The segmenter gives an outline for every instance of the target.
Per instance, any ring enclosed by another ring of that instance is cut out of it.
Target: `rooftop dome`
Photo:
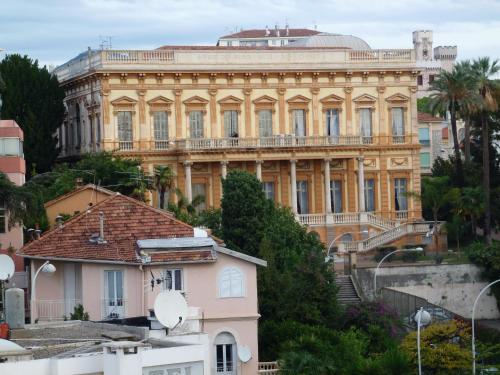
[[[300,47],[333,48],[344,48],[356,50],[364,50],[371,49],[369,45],[365,41],[360,38],[350,35],[346,35],[326,33],[321,33],[316,35],[311,36],[306,39],[299,40],[295,42],[288,44],[289,47]]]

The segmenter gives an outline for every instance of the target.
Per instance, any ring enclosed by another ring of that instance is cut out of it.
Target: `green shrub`
[[[76,320],[87,321],[89,320],[89,316],[88,312],[85,312],[82,304],[80,304],[74,307],[74,312],[70,314],[70,320]]]
[[[421,257],[421,253],[416,251],[407,251],[409,252],[404,252],[401,257],[404,262],[408,262],[412,263],[417,261]]]

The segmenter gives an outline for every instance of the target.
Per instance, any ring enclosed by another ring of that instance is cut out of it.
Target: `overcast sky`
[[[99,48],[100,36],[112,36],[113,49],[141,49],[154,48],[167,44],[195,44],[214,45],[220,36],[242,29],[273,27],[277,23],[283,27],[287,21],[290,27],[316,27],[320,31],[355,35],[364,39],[373,48],[412,48],[412,31],[426,29],[434,31],[434,45],[458,45],[459,59],[473,58],[486,55],[496,58],[500,58],[500,0],[342,0],[120,0],[0,0],[0,47],[7,51],[0,54],[0,59],[6,53],[21,53],[37,59],[43,64],[61,64],[90,47]]]

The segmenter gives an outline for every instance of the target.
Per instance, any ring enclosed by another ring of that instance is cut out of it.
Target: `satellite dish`
[[[184,322],[188,312],[188,306],[186,301],[180,292],[173,290],[167,290],[169,291],[161,292],[156,298],[154,304],[154,309],[155,315],[159,322],[166,327],[171,329]]]
[[[241,362],[246,363],[252,358],[251,350],[247,347],[245,346],[239,346],[238,349],[238,357]]]
[[[10,279],[13,275],[15,271],[15,266],[13,261],[11,257],[7,255],[4,254],[0,254],[0,280],[3,281]]]

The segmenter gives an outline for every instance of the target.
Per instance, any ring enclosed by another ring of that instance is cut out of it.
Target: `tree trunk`
[[[165,198],[164,200],[165,192],[166,189],[162,188],[160,190],[160,208],[163,209],[164,209],[164,204]]]
[[[491,210],[490,187],[490,174],[489,151],[489,124],[485,113],[482,113],[481,117],[482,133],[483,162],[483,185],[485,196],[485,213],[484,234],[485,244],[490,245],[492,241],[491,238]]]
[[[463,187],[464,183],[464,178],[463,173],[462,162],[460,153],[460,149],[458,139],[457,127],[456,122],[456,115],[455,108],[451,105],[450,112],[450,119],[452,131],[452,135],[454,147],[455,162],[456,166],[457,180],[459,187]]]
[[[471,155],[470,154],[470,139],[471,123],[469,118],[467,117],[465,120],[465,133],[464,144],[465,162],[469,164]]]

